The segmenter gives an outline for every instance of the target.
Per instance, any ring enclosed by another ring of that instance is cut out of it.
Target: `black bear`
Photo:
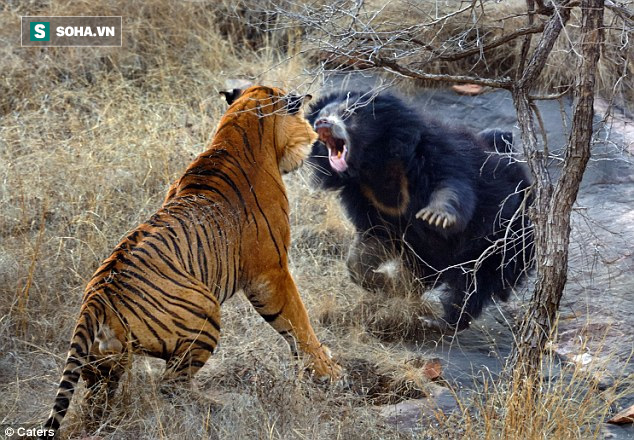
[[[393,94],[368,91],[337,91],[323,96],[312,105],[308,117],[319,135],[309,159],[319,186],[331,190],[340,190],[340,199],[357,232],[346,262],[353,281],[367,288],[381,288],[389,275],[381,266],[395,252],[402,256],[405,267],[425,284],[443,283],[450,293],[443,303],[445,315],[441,320],[427,320],[427,325],[440,330],[463,330],[480,315],[484,306],[494,298],[506,301],[512,288],[526,276],[533,259],[533,235],[526,208],[531,203],[530,188],[531,182],[526,166],[513,159],[512,134],[498,130],[488,130],[475,134],[461,128],[447,126],[431,119]]]

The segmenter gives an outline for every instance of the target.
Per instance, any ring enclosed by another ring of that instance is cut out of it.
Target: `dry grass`
[[[148,2],[139,7],[123,1],[96,7],[90,2],[61,1],[6,8],[1,17],[2,61],[0,151],[0,313],[0,377],[5,398],[0,405],[0,421],[34,424],[42,422],[50,408],[85,283],[102,259],[106,257],[121,237],[158,208],[169,184],[208,143],[225,104],[217,95],[228,80],[241,77],[292,87],[304,63],[300,56],[280,64],[286,54],[276,53],[277,42],[265,36],[260,43],[244,40],[225,19],[229,6],[201,3]],[[163,363],[139,358],[123,385],[121,399],[102,426],[86,426],[79,392],[65,423],[67,436],[80,435],[83,429],[92,428],[107,438],[197,438],[205,431],[219,438],[352,438],[364,436],[364,429],[382,432],[370,411],[364,409],[362,390],[325,390],[298,376],[301,369],[292,362],[287,345],[262,320],[246,301],[238,298],[223,307],[224,334],[218,352],[197,378],[198,392],[181,396],[176,404],[158,394],[156,383]],[[87,13],[125,16],[124,48],[94,48],[15,49],[20,14],[81,15]],[[336,258],[316,257],[331,268],[331,277],[305,269],[314,249],[296,249],[293,256],[295,275],[313,315],[350,284],[344,275],[341,252]],[[309,191],[305,176],[290,177],[294,213],[320,210],[321,198],[317,193],[304,199]],[[390,349],[387,363],[380,360],[381,347],[377,341],[365,341],[345,354],[366,360],[362,347],[373,348],[376,363],[399,366],[412,356],[407,350]],[[339,354],[346,346],[323,327],[319,333]],[[388,393],[392,382],[405,386],[396,373],[378,392]],[[223,406],[215,405],[212,397],[217,394]],[[293,217],[294,225],[310,220]],[[425,384],[419,379],[418,394]],[[388,428],[381,436],[392,437]]]
[[[60,0],[47,2],[12,2],[0,7],[0,179],[0,391],[0,423],[41,424],[50,409],[85,283],[120,238],[158,208],[169,184],[208,143],[225,104],[216,95],[229,79],[244,77],[293,88],[308,80],[300,76],[306,61],[293,53],[296,45],[291,34],[278,36],[246,33],[225,15],[234,5],[211,2],[101,2]],[[93,432],[105,439],[150,438],[285,438],[312,439],[401,438],[406,435],[376,417],[375,405],[424,395],[429,385],[418,367],[424,354],[398,342],[404,335],[410,339],[421,338],[416,317],[425,310],[414,294],[386,298],[364,292],[348,280],[344,262],[347,244],[353,234],[333,196],[310,190],[306,171],[288,178],[294,244],[291,255],[294,274],[320,338],[330,346],[350,372],[350,387],[320,387],[305,378],[280,337],[254,312],[246,300],[237,297],[223,307],[223,335],[220,348],[196,378],[195,388],[168,399],[159,393],[157,381],[164,365],[157,360],[138,358],[131,373],[124,377],[119,400],[101,424],[87,425],[79,392],[64,423],[63,435],[74,439]],[[83,15],[124,15],[124,48],[77,48],[19,49],[19,15]],[[429,435],[451,438],[456,422],[466,432],[502,432],[491,414],[491,429],[466,406],[461,418],[439,419]],[[522,397],[509,400],[503,392],[497,400],[475,411],[495,413],[517,401],[533,414],[536,401]],[[556,389],[547,393],[555,402],[560,394]],[[379,336],[398,341],[387,344]],[[278,52],[281,43],[289,52]]]
[[[380,56],[416,72],[457,75],[466,75],[487,78],[515,78],[520,59],[523,40],[521,36],[484,52],[482,48],[505,36],[528,26],[525,0],[458,2],[435,0],[369,0],[364,3],[353,24],[352,15],[345,13],[339,15],[341,23],[335,20],[317,28],[318,41],[313,41],[317,47],[332,53],[330,67],[337,67],[339,63],[363,68],[371,65],[370,58]],[[626,23],[609,10],[605,12],[604,25],[605,41],[598,67],[596,91],[603,97],[631,111],[634,100],[634,46],[630,43],[633,29],[631,21]],[[556,42],[536,87],[535,94],[558,94],[570,91],[575,82],[575,70],[568,67],[578,64],[581,13],[579,8],[574,8],[567,26]],[[458,59],[444,58],[468,50],[475,50],[471,55]],[[529,58],[540,37],[538,33],[533,36]],[[536,15],[534,25],[545,22],[545,17]],[[437,86],[435,81],[421,81],[418,85]],[[358,62],[346,61],[342,54],[352,55]],[[632,1],[621,2],[631,9]]]
[[[602,427],[596,420],[607,420],[617,401],[631,394],[634,378],[623,379],[613,386],[606,388],[600,386],[596,376],[603,372],[600,368],[593,370],[574,364],[563,365],[548,355],[544,362],[545,377],[533,384],[524,377],[515,376],[510,380],[493,379],[489,376],[481,378],[479,384],[469,397],[463,397],[459,411],[449,417],[443,416],[438,417],[438,430],[429,438],[440,439],[453,439],[460,438],[478,440],[504,439],[508,440],[543,439],[571,440],[576,439],[598,439],[607,438]]]

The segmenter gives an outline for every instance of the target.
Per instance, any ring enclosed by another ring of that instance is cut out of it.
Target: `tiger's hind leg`
[[[342,368],[334,362],[327,347],[319,342],[309,321],[308,315],[288,268],[269,272],[260,277],[259,282],[246,289],[247,297],[259,313],[289,344],[296,355],[299,349],[309,357],[310,367],[319,379],[326,379],[336,380],[341,376]]]
[[[186,389],[190,387],[192,378],[211,356],[212,352],[206,348],[189,348],[181,350],[168,359],[166,364],[166,368],[160,388],[160,392],[168,396],[172,396],[182,389]],[[184,343],[183,344],[189,345],[192,343]]]
[[[99,420],[110,406],[113,397],[116,392],[120,380],[130,359],[130,355],[124,349],[124,345],[119,338],[116,331],[107,324],[103,324],[95,336],[95,342],[91,348],[91,352],[89,356],[89,362],[82,370],[81,375],[86,385],[85,401],[91,420]],[[122,329],[117,327],[120,334]]]
[[[125,371],[129,361],[129,356],[120,354],[114,355],[91,354],[89,358],[90,362],[82,370],[81,374],[86,386],[86,392],[84,402],[88,425],[97,423],[111,407],[112,402],[122,376]]]
[[[220,320],[219,305],[213,305],[214,312],[207,311],[209,318],[208,320],[201,320],[195,328],[189,338],[179,339],[171,355],[167,360],[161,391],[169,395],[173,394],[177,389],[189,386],[194,375],[203,367],[205,363],[214,352],[220,336]]]

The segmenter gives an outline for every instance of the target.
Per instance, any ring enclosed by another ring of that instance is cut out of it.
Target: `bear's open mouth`
[[[333,169],[338,172],[344,172],[348,167],[346,160],[348,151],[345,140],[334,136],[332,132],[332,124],[323,121],[319,121],[316,125],[316,130],[319,136],[319,139],[327,146],[329,153],[329,161]]]

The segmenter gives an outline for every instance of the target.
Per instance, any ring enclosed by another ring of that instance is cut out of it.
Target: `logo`
[[[30,22],[30,38],[29,36],[30,41],[50,41],[50,22]]]
[[[21,46],[26,47],[122,47],[122,16],[21,16]]]
[[[17,436],[17,438],[30,438],[35,437],[39,438],[46,437],[53,437],[55,432],[51,429],[37,428],[21,426],[14,426],[0,425],[0,427],[5,427],[3,431],[6,438],[9,439],[10,437]]]

